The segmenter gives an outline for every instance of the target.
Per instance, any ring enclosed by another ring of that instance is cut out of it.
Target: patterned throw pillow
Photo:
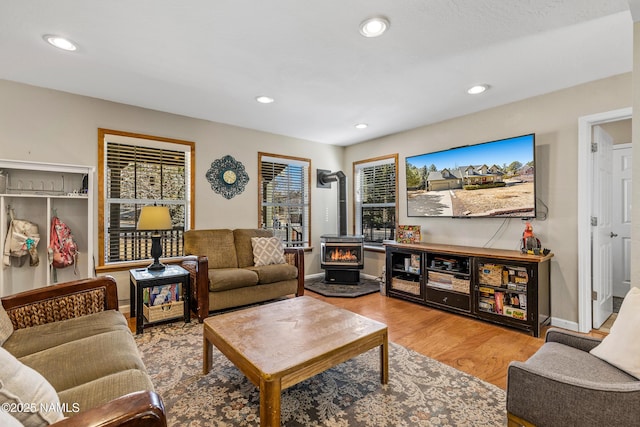
[[[277,237],[251,237],[254,259],[254,266],[261,266],[273,264],[283,264],[285,263],[283,242]]]
[[[38,372],[22,363],[6,350],[0,347],[0,387],[0,403],[4,407],[11,408],[13,404],[17,407],[30,408],[26,410],[14,412],[9,411],[11,415],[25,426],[43,426],[51,424],[63,418],[59,398],[53,386]]]
[[[10,337],[13,332],[13,326],[8,314],[0,301],[0,346],[2,346],[6,340]]]

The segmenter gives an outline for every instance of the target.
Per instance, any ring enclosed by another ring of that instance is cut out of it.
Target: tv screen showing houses
[[[530,218],[535,217],[535,134],[516,137],[414,156],[406,158],[407,213],[409,217],[513,217]]]

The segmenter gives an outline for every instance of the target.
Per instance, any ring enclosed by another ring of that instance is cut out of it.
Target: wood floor
[[[378,293],[356,298],[329,298],[307,291],[304,295],[309,295],[373,319],[388,324],[389,340],[399,344],[505,389],[506,383],[507,365],[513,360],[526,360],[544,343],[544,338],[536,338],[524,332],[496,325],[394,298],[385,297]]]
[[[387,324],[389,333],[389,340],[465,372],[504,389],[506,385],[507,366],[513,360],[525,361],[542,346],[544,338],[535,338],[525,332],[500,326],[394,298],[390,298],[377,293],[357,298],[328,298],[307,290],[305,294]],[[129,323],[135,331],[135,322],[130,319]],[[546,327],[541,334],[543,337]]]

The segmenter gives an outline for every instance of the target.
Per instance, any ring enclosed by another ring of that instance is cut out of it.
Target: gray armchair
[[[544,345],[525,362],[511,362],[508,368],[507,391],[507,403],[508,423],[510,427],[523,426],[640,426],[640,381],[588,352],[600,343],[600,339],[558,329],[552,328],[547,331]]]

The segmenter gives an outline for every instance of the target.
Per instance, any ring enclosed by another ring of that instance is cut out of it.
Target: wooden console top
[[[521,261],[541,263],[551,258],[555,255],[552,253],[545,255],[540,255],[522,254],[520,251],[512,250],[475,247],[444,244],[428,243],[423,242],[413,244],[385,242],[384,245],[387,246],[408,249],[413,249],[428,252],[443,254],[474,256],[496,258],[517,261]]]

